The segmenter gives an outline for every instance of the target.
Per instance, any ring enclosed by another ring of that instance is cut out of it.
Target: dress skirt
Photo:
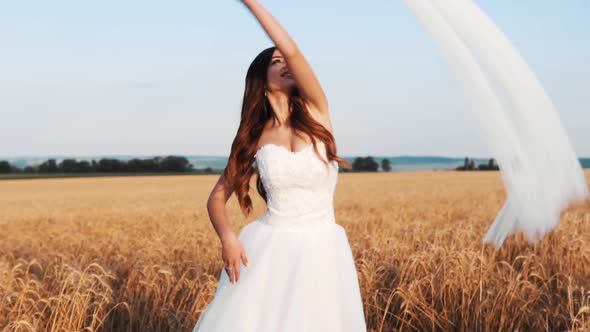
[[[366,327],[357,273],[346,233],[342,226],[333,222],[294,227],[277,227],[260,219],[251,222],[244,227],[239,235],[249,262],[249,268],[241,264],[239,280],[233,284],[229,284],[229,277],[223,268],[220,274],[218,287],[214,297],[204,312],[200,316],[192,332],[366,332]]]

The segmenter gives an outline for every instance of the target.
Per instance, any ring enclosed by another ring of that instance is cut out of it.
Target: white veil
[[[470,0],[403,0],[438,44],[445,58],[452,67],[460,80],[466,93],[470,98],[484,139],[498,163],[507,194],[507,199],[484,238],[484,242],[490,242],[500,247],[507,236],[518,231],[524,232],[531,244],[557,225],[562,210],[573,202],[580,202],[590,197],[588,188],[581,165],[575,154],[555,108],[532,71],[504,35],[485,14]]]

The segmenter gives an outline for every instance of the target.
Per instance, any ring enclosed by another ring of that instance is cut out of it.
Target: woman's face
[[[285,62],[279,50],[275,49],[273,53],[271,61],[267,70],[267,89],[270,91],[275,91],[277,90],[287,92],[287,93],[297,85],[295,81],[289,72]]]

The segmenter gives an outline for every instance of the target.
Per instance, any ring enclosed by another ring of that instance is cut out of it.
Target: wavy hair
[[[267,80],[267,70],[276,47],[274,46],[264,50],[258,54],[249,67],[247,72],[241,112],[241,118],[238,130],[232,144],[229,158],[223,174],[229,185],[236,194],[241,209],[245,216],[251,215],[253,206],[249,193],[251,176],[255,173],[253,165],[259,139],[268,120],[276,117],[267,98],[264,93]],[[333,135],[321,124],[311,116],[304,101],[301,97],[296,87],[289,97],[289,106],[293,110],[290,114],[290,124],[297,131],[305,133],[313,142],[314,150],[318,151],[316,137],[320,139],[326,145],[326,155],[329,160],[336,160],[338,164],[348,168],[352,167],[349,162],[342,158],[337,156],[337,151]],[[258,192],[267,203],[267,196],[259,176],[257,176],[256,185]],[[327,165],[328,161],[322,160]]]

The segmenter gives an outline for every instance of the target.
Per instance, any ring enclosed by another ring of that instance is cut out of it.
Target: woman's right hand
[[[239,280],[240,272],[240,261],[242,261],[245,266],[249,266],[248,260],[244,249],[240,240],[233,233],[228,236],[223,238],[222,243],[222,258],[225,264],[225,268],[230,280],[230,283],[236,282]]]

